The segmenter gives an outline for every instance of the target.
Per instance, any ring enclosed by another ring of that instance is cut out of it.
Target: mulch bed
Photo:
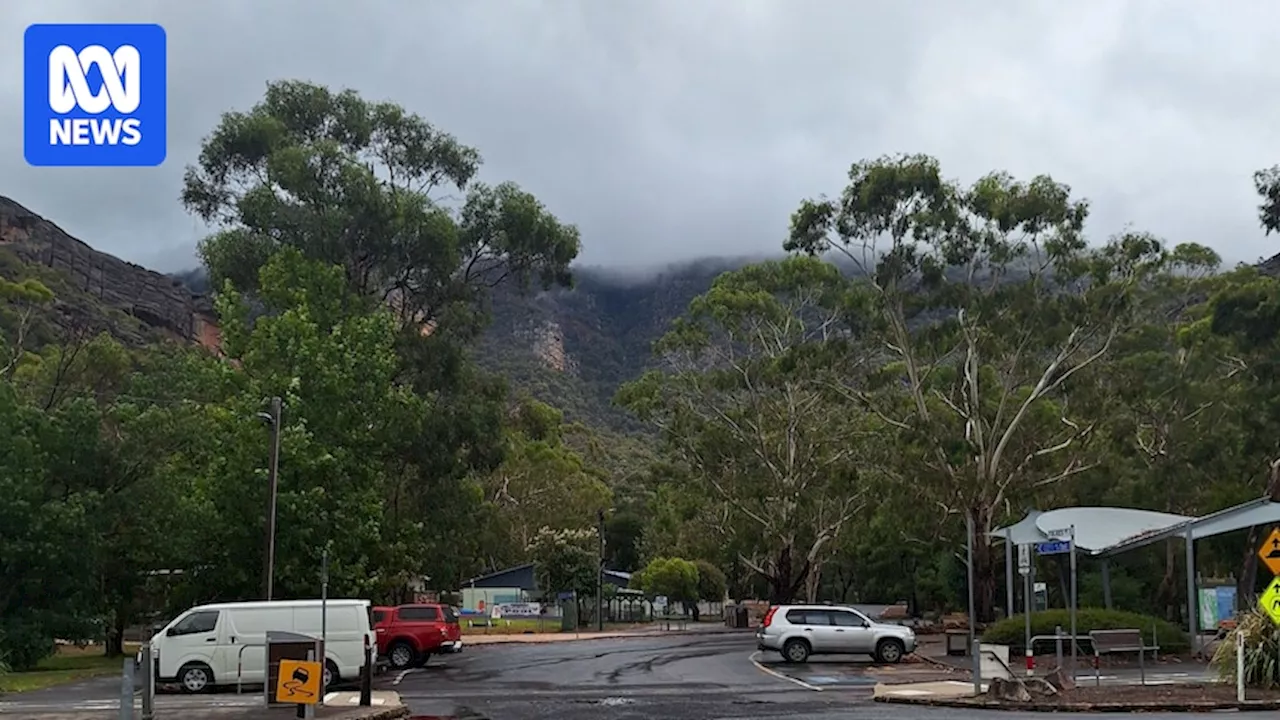
[[[1092,686],[1082,684],[1051,697],[1036,698],[1034,702],[1063,704],[1086,703],[1113,703],[1122,702],[1126,704],[1161,703],[1236,703],[1237,699],[1235,684],[1208,684]],[[1246,690],[1246,701],[1267,701],[1280,702],[1280,691]]]
[[[1159,712],[1188,712],[1219,710],[1280,710],[1280,691],[1247,690],[1245,704],[1238,703],[1234,684],[1180,684],[1180,685],[1082,686],[1047,697],[1033,696],[1032,702],[1004,702],[985,697],[935,699],[904,697],[884,699],[888,702],[955,707],[982,708],[995,710],[1040,711],[1131,712],[1136,711]]]

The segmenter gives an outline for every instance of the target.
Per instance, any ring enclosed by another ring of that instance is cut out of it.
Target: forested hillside
[[[1254,267],[1226,268],[1208,246],[1170,245],[1137,230],[1109,238],[1090,236],[1087,202],[1049,176],[951,179],[930,156],[890,156],[855,162],[846,188],[814,188],[840,200],[797,201],[788,236],[773,260],[709,260],[636,279],[575,267],[580,231],[514,183],[479,184],[480,152],[400,108],[301,82],[273,82],[257,106],[225,115],[183,184],[182,205],[215,229],[199,246],[205,267],[176,281],[97,253],[17,203],[0,202],[0,592],[0,663],[27,668],[52,651],[54,638],[104,639],[119,652],[122,628],[202,601],[263,597],[270,431],[260,418],[274,396],[282,399],[274,597],[314,597],[320,556],[330,558],[329,593],[395,604],[422,587],[449,593],[480,572],[533,561],[544,590],[595,594],[598,531],[604,532],[606,565],[637,572],[634,584],[647,596],[909,602],[916,613],[958,610],[967,602],[961,553],[972,522],[978,618],[1003,613],[1002,560],[989,532],[1034,507],[1115,505],[1197,516],[1280,490],[1280,281]],[[1117,558],[1110,568],[1115,606],[1185,621],[1181,553],[1164,544]],[[1235,579],[1244,599],[1257,590],[1256,537],[1244,532],[1203,541],[1196,548],[1203,575]],[[1262,230],[1280,230],[1280,169],[1258,175]],[[1102,604],[1098,565],[1082,567],[1081,604]],[[460,211],[433,202],[434,191],[464,197]],[[1066,582],[1050,582],[1050,602],[1062,606]],[[1042,559],[1044,577],[1057,578],[1057,564]]]

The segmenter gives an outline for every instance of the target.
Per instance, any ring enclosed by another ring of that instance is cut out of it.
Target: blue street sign
[[[1071,542],[1066,540],[1046,542],[1036,544],[1036,549],[1037,555],[1052,555],[1069,553],[1071,550]]]

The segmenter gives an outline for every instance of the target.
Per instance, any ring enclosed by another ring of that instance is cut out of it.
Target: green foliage
[[[529,547],[529,552],[536,565],[536,576],[539,587],[546,596],[551,597],[560,592],[575,592],[581,597],[596,595],[599,581],[598,558],[590,547],[595,534],[588,530],[556,529],[544,527],[537,532]]]
[[[1176,625],[1152,616],[1116,610],[1082,607],[1077,610],[1077,634],[1085,635],[1094,630],[1125,629],[1137,629],[1142,632],[1146,642],[1158,644],[1162,653],[1184,653],[1190,646],[1187,633]],[[988,626],[982,635],[982,642],[1022,648],[1025,642],[1025,615],[1016,615],[1001,620]],[[1033,613],[1031,617],[1031,635],[1053,635],[1057,626],[1069,633],[1071,625],[1070,611],[1063,609],[1055,609]]]
[[[666,558],[660,557],[654,559],[639,572],[632,576],[631,585],[645,593],[650,598],[665,596],[671,603],[692,602],[699,599],[699,571],[697,565],[690,561],[675,557]]]
[[[1211,667],[1223,681],[1236,682],[1237,666],[1237,634],[1244,637],[1244,680],[1247,687],[1272,690],[1280,687],[1280,630],[1270,618],[1257,609],[1241,616],[1237,625],[1219,645],[1210,663]]]
[[[392,102],[369,102],[350,90],[339,92],[298,80],[269,83],[264,99],[247,112],[228,112],[204,143],[198,165],[187,169],[182,197],[185,207],[221,230],[201,243],[200,251],[216,288],[227,282],[241,290],[257,290],[260,267],[281,248],[294,248],[313,260],[341,268],[341,275],[355,296],[389,302],[401,324],[429,324],[469,333],[478,328],[473,307],[487,289],[511,280],[522,286],[535,279],[544,286],[569,283],[568,266],[580,249],[577,229],[559,222],[534,197],[510,182],[492,187],[472,181],[480,165],[479,153]],[[463,206],[456,214],[430,197],[432,191],[467,191]]]
[[[727,583],[725,575],[718,567],[705,560],[698,560],[694,562],[697,572],[698,579],[697,588],[697,599],[712,602],[723,602],[727,592]]]

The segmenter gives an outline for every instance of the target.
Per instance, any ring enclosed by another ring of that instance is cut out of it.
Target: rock
[[[44,266],[59,273],[74,292],[61,292],[54,286],[56,311],[67,320],[112,324],[110,318],[92,306],[123,312],[161,335],[199,344],[216,344],[220,340],[214,311],[208,298],[194,295],[178,280],[98,251],[68,234],[56,225],[9,198],[0,196],[0,247],[11,251],[26,264]],[[133,344],[143,344],[152,338],[135,336],[122,327],[93,327],[94,331],[109,330],[121,340]]]
[[[1074,688],[1075,684],[1070,674],[1066,672],[1063,668],[1059,667],[1049,672],[1043,679],[1047,683],[1059,691],[1070,690]]]
[[[996,677],[992,679],[986,694],[988,698],[1003,702],[1030,702],[1032,698],[1030,693],[1022,681],[1015,679],[1005,679]]]
[[[1028,692],[1032,695],[1043,697],[1050,697],[1058,694],[1058,688],[1043,678],[1034,678],[1027,678],[1022,681]]]
[[[909,618],[908,607],[906,603],[901,603],[887,607],[879,618],[884,621],[901,620]]]

